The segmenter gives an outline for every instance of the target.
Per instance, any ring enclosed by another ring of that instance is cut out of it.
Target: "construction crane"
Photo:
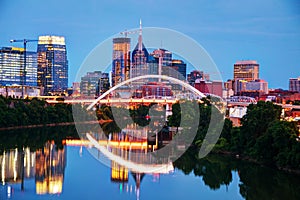
[[[127,29],[125,29],[125,31],[119,33],[122,35],[124,35],[125,38],[127,38],[127,35],[130,34],[135,34],[140,32],[136,30],[137,31],[127,31]]]
[[[19,73],[21,74],[20,78],[21,77],[22,95],[22,99],[24,99],[24,86],[26,83],[26,50],[27,42],[36,42],[39,40],[33,39],[23,39],[19,40],[10,40],[11,43],[18,42],[23,42],[24,48],[24,63],[23,72]]]

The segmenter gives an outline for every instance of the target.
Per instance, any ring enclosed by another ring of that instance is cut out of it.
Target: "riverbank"
[[[287,167],[281,167],[277,165],[272,165],[274,166],[264,164],[263,162],[260,162],[257,160],[248,156],[242,156],[233,152],[227,151],[220,151],[216,152],[213,152],[210,154],[215,155],[216,155],[233,158],[233,159],[238,160],[240,160],[256,164],[260,166],[266,167],[269,168],[286,172],[291,174],[295,174],[300,175],[300,169],[295,169]]]
[[[28,125],[17,126],[9,127],[2,127],[1,126],[0,131],[10,130],[25,129],[35,128],[46,127],[64,126],[66,126],[78,124],[98,124],[96,123],[102,124],[112,122],[112,120],[102,120],[101,118],[101,120],[78,122],[70,122],[52,123],[46,124]]]

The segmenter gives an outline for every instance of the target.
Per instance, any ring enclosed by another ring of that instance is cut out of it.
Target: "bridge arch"
[[[164,75],[143,75],[141,76],[135,77],[124,81],[114,86],[107,91],[101,95],[87,107],[87,110],[89,110],[99,101],[112,92],[118,88],[126,84],[133,82],[137,80],[151,78],[163,79],[174,82],[189,89],[190,90],[201,97],[201,98],[205,98],[207,96],[189,84],[184,82],[180,80],[179,79]]]

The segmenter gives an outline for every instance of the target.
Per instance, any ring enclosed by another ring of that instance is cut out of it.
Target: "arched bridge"
[[[178,84],[188,89],[201,98],[199,99],[206,97],[204,94],[192,86],[176,78],[170,77],[171,76],[159,75],[144,75],[129,79],[118,84],[111,88],[96,99],[88,106],[87,110],[89,110],[99,102],[105,97],[117,89],[122,86],[133,82],[138,80],[145,79],[154,78],[167,80]],[[170,101],[174,102],[172,100],[172,99],[168,99]],[[165,98],[163,101],[166,100]],[[127,101],[128,103],[128,100]]]

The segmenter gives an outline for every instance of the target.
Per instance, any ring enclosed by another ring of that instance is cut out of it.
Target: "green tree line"
[[[18,99],[7,98],[0,95],[0,127],[10,127],[32,125],[36,125],[66,122],[72,122],[73,120],[72,110],[72,106],[67,104],[59,104],[51,105],[47,104],[47,102],[43,100],[39,100],[35,98],[31,100],[25,99],[24,100]]]
[[[225,119],[223,128],[220,136],[216,144],[213,149],[212,153],[228,153],[252,160],[266,165],[281,168],[294,169],[299,170],[300,166],[300,143],[298,137],[299,132],[296,123],[281,120],[280,115],[282,110],[281,106],[276,105],[271,102],[265,102],[259,101],[258,103],[249,105],[246,114],[241,121],[241,127],[233,127],[232,123],[229,119]],[[199,103],[200,116],[197,133],[194,139],[193,146],[199,149],[202,145],[211,119],[211,111],[214,106],[204,100],[204,103]],[[173,112],[173,115],[169,117],[169,126],[179,126],[181,118],[185,118],[185,116],[181,117],[180,106],[179,104],[174,104],[172,108]]]

